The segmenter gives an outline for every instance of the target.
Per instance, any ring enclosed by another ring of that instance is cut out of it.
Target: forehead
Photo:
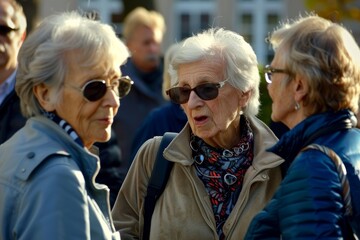
[[[73,50],[66,53],[64,57],[64,61],[68,67],[67,75],[72,77],[76,76],[80,79],[84,79],[89,80],[86,78],[101,77],[105,77],[106,75],[113,74],[120,76],[120,63],[116,63],[114,59],[110,57],[103,61],[100,59],[94,59],[93,61],[89,61],[85,64],[87,56],[83,52],[85,51],[79,50]]]
[[[180,64],[178,68],[178,74],[179,82],[187,83],[193,81],[210,81],[215,79],[218,81],[222,81],[225,75],[225,64],[223,60],[217,57],[209,58],[193,62],[188,63]]]
[[[162,34],[161,30],[156,28],[152,28],[148,26],[142,25],[138,25],[134,30],[131,36],[131,40],[130,41],[136,42],[151,41],[160,42],[162,38]]]
[[[16,28],[15,21],[15,10],[11,4],[7,1],[0,1],[0,25],[6,25],[13,28]]]

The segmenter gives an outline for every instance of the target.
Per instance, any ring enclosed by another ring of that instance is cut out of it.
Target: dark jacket
[[[0,144],[1,144],[7,140],[17,131],[22,127],[25,125],[26,119],[21,113],[20,106],[20,101],[14,89],[4,100],[2,104],[0,106]]]
[[[113,128],[117,137],[121,151],[122,157],[128,168],[131,161],[130,158],[131,145],[135,136],[136,132],[150,111],[166,102],[162,95],[162,81],[163,72],[162,67],[150,73],[143,73],[138,70],[133,63],[130,58],[126,64],[121,67],[122,75],[128,75],[135,82],[130,92],[127,96],[120,100],[120,107],[118,112],[114,119]]]
[[[283,158],[290,166],[285,177],[275,195],[268,205],[253,220],[248,230],[246,239],[289,239],[317,239],[321,238],[338,239],[342,237],[343,216],[344,206],[341,193],[342,189],[337,170],[331,159],[321,152],[316,150],[309,150],[297,155],[301,149],[311,143],[315,143],[329,147],[337,153],[344,163],[347,171],[350,187],[354,215],[351,222],[355,231],[360,235],[360,130],[353,128],[345,129],[353,124],[354,113],[344,110],[336,113],[328,112],[310,116],[284,135],[269,151],[273,152]]]
[[[110,190],[110,204],[111,208],[114,205],[118,192],[125,177],[126,173],[123,166],[124,162],[121,159],[121,153],[120,149],[118,145],[116,134],[112,131],[110,140],[108,142],[98,143],[94,143],[99,149],[100,165],[101,167],[99,173],[96,178],[96,182],[104,184],[108,186]]]
[[[170,102],[166,104],[151,111],[147,117],[137,131],[133,142],[130,160],[134,158],[138,150],[145,141],[155,136],[162,136],[166,132],[179,132],[185,125],[187,121],[187,118],[183,110],[180,106],[181,105]]]

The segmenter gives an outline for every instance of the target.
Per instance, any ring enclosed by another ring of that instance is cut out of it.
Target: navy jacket
[[[344,206],[341,193],[342,189],[337,170],[331,159],[318,150],[309,150],[297,155],[302,148],[312,143],[326,146],[334,150],[344,162],[349,180],[354,214],[350,221],[355,232],[360,236],[360,129],[351,128],[354,124],[354,113],[344,110],[336,113],[328,112],[310,116],[284,135],[269,151],[273,152],[283,158],[290,166],[282,183],[271,201],[253,220],[247,232],[246,239],[340,239],[345,231],[343,214]]]
[[[120,148],[121,149],[122,159],[125,163],[127,168],[131,162],[130,157],[131,145],[137,131],[148,114],[151,110],[165,103],[166,101],[163,97],[162,93],[163,71],[162,66],[150,73],[144,73],[138,70],[131,60],[131,57],[126,64],[121,67],[122,74],[130,76],[134,83],[130,92],[127,96],[120,100],[120,107],[118,112],[114,119],[113,128],[117,137]]]
[[[155,109],[150,112],[144,121],[141,127],[138,129],[133,142],[130,160],[134,158],[138,150],[145,141],[155,136],[162,136],[166,132],[179,132],[185,125],[187,121],[186,115],[180,105],[170,102],[166,104]]]
[[[0,106],[0,144],[4,142],[9,139],[12,135],[22,127],[25,125],[26,119],[21,113],[20,106],[20,101],[14,89],[4,100],[2,104]]]

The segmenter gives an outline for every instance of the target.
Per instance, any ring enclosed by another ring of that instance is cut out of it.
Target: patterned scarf
[[[236,146],[231,149],[223,149],[215,148],[207,144],[201,139],[192,134],[190,144],[193,151],[192,154],[195,161],[196,172],[198,176],[203,182],[209,195],[212,205],[217,227],[217,232],[220,239],[224,239],[222,228],[225,222],[235,205],[242,188],[243,180],[245,174],[247,170],[252,163],[253,159],[253,133],[248,121],[245,116],[242,115],[241,120],[240,132],[241,136],[240,141]]]

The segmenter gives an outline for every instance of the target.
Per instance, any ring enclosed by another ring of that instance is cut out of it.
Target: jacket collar
[[[283,135],[277,144],[267,150],[272,152],[287,160],[293,160],[300,150],[307,145],[311,144],[315,139],[326,134],[340,130],[350,128],[356,126],[356,117],[351,111],[347,110],[343,110],[336,112],[330,111],[312,115],[301,122],[292,129]]]
[[[248,117],[249,122],[254,134],[254,154],[253,167],[258,170],[265,168],[271,168],[278,165],[284,161],[277,156],[266,151],[266,149],[274,145],[278,140],[274,133],[269,129],[267,125],[255,117]],[[191,132],[191,129],[188,123],[185,126],[175,138],[168,146],[164,151],[164,157],[169,160],[175,162],[179,163],[186,166],[192,165],[194,162],[189,144]]]

